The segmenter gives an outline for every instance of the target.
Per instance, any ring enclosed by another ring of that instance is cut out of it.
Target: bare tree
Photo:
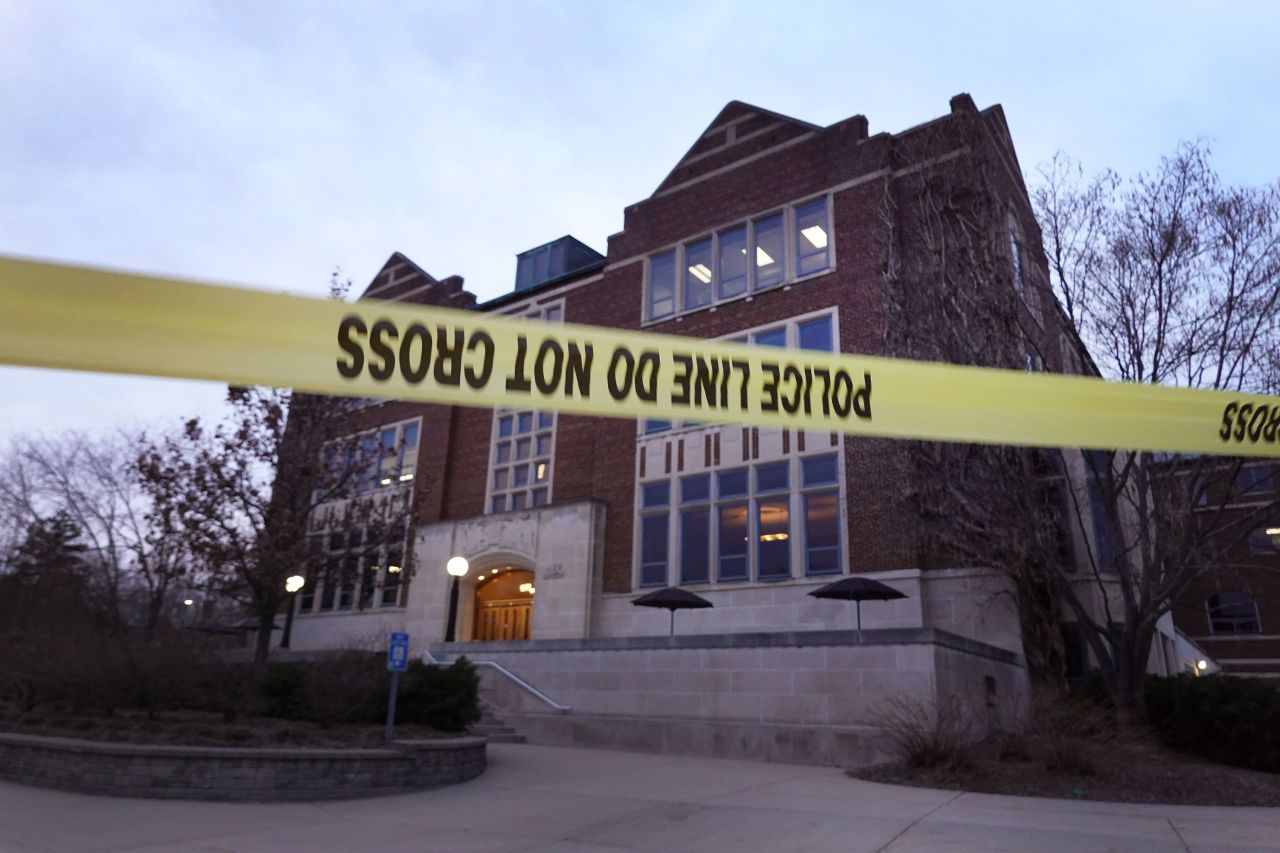
[[[888,345],[896,355],[955,363],[1084,373],[1128,381],[1196,388],[1267,391],[1276,388],[1276,301],[1280,293],[1280,197],[1276,189],[1223,188],[1202,146],[1184,146],[1151,174],[1125,183],[1109,172],[1089,181],[1063,157],[1046,167],[1031,200],[1044,231],[1044,251],[1018,180],[1008,180],[998,151],[970,127],[960,133],[968,156],[930,161],[919,152],[905,151],[901,160],[928,164],[889,185],[882,210],[891,238],[885,269]],[[1165,454],[911,443],[908,495],[925,521],[921,565],[986,565],[1005,571],[1014,582],[1030,675],[1050,686],[1061,683],[1063,653],[1059,624],[1064,615],[1078,624],[1125,726],[1144,718],[1143,683],[1158,622],[1200,576],[1227,568],[1229,552],[1275,505],[1240,510],[1232,505],[1231,485],[1242,460]],[[934,151],[939,144],[927,128],[901,144]],[[1084,555],[1071,553],[1072,542],[1084,545]]]
[[[1268,392],[1276,389],[1277,302],[1280,298],[1280,184],[1259,188],[1225,187],[1211,166],[1208,148],[1202,144],[1184,144],[1152,172],[1125,182],[1108,173],[1086,181],[1080,168],[1061,155],[1041,170],[1042,184],[1033,194],[1055,289],[1074,329],[1088,346],[1104,377],[1140,383],[1202,389]],[[1079,622],[1123,720],[1140,720],[1144,715],[1143,681],[1157,622],[1201,576],[1228,566],[1228,551],[1277,508],[1273,501],[1244,511],[1232,506],[1232,487],[1243,460],[1149,452],[1093,452],[1085,455],[1095,523],[1105,534],[1090,538],[1089,565],[1096,607],[1090,607],[1080,584],[1061,584],[1065,600]]]
[[[102,623],[118,633],[137,626],[147,640],[158,630],[171,603],[174,585],[185,578],[191,567],[178,543],[159,534],[147,521],[148,502],[131,464],[137,439],[121,434],[97,438],[73,431],[53,437],[19,438],[12,443],[2,462],[5,474],[0,485],[0,516],[7,520],[6,529],[15,529],[41,518],[65,517],[74,525],[83,550],[85,602]]]

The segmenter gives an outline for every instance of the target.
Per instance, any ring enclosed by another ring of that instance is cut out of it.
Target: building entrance
[[[528,570],[513,568],[502,568],[488,573],[480,579],[476,588],[475,598],[476,604],[474,641],[523,640],[530,638],[534,589],[534,573]]]

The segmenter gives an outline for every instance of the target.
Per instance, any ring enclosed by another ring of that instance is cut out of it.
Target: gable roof
[[[655,190],[654,196],[660,195],[692,180],[744,158],[823,129],[813,124],[735,100],[726,104]]]

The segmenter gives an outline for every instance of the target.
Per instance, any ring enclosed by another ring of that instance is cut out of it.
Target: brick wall
[[[359,797],[399,792],[466,781],[480,775],[486,767],[486,739],[473,737],[396,743],[394,748],[350,750],[290,750],[153,746],[0,733],[0,778],[24,784],[94,794],[143,798],[242,801],[315,800]]]

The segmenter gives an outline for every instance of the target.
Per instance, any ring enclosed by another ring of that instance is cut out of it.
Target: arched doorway
[[[474,641],[522,640],[529,639],[532,617],[534,589],[534,573],[524,569],[508,567],[490,570],[478,577],[475,592],[475,615],[473,637]]]

